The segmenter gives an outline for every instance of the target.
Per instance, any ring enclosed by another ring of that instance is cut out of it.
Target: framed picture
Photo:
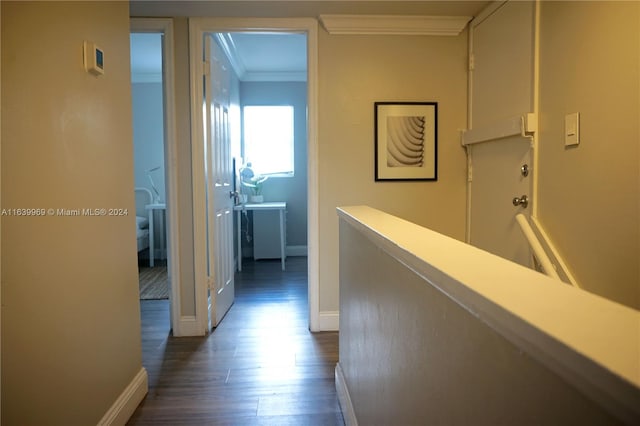
[[[437,180],[437,102],[375,102],[375,181],[402,180]]]

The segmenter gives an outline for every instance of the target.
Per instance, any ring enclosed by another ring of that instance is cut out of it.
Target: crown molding
[[[413,16],[391,15],[320,15],[320,20],[324,28],[332,35],[418,35],[441,36],[457,36],[462,32],[472,17],[468,16]]]
[[[240,81],[249,81],[254,82],[258,81],[277,82],[300,81],[307,81],[307,76],[306,71],[251,71],[247,70],[239,55],[231,34],[229,33],[215,33],[214,35],[220,44],[237,76]]]
[[[246,71],[245,67],[237,51],[237,49],[230,33],[214,33],[214,37],[218,40],[220,46],[223,50],[236,74],[241,81]]]

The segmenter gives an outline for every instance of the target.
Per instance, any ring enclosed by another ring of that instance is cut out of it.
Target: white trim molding
[[[345,379],[340,363],[338,362],[335,368],[335,384],[337,395],[344,421],[346,426],[358,426],[358,423]]]
[[[319,331],[339,331],[339,311],[320,311],[319,314]]]
[[[202,328],[200,323],[197,321],[196,316],[183,316],[174,321],[173,328],[173,337],[198,336],[202,336],[206,334],[206,328]]]
[[[148,391],[148,376],[145,368],[141,368],[140,370],[98,423],[98,426],[119,425],[123,425],[127,422],[147,393]]]
[[[460,34],[471,20],[471,16],[412,16],[390,15],[320,15],[320,20],[324,28],[332,35],[416,35],[441,36],[456,36]]]

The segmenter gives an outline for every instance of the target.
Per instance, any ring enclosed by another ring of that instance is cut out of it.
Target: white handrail
[[[524,215],[521,213],[516,215],[516,219],[522,232],[529,244],[535,256],[538,260],[545,274],[553,278],[560,280],[560,278],[553,264],[547,255],[532,229],[528,221]]]
[[[561,277],[562,281],[568,283],[577,288],[582,288],[579,284],[552,241],[540,222],[534,215],[529,218],[532,229],[545,249],[545,251],[552,260],[552,261],[557,268],[557,271]]]

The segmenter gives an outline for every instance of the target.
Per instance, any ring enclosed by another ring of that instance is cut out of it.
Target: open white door
[[[233,174],[229,132],[230,80],[230,70],[222,63],[223,53],[211,35],[206,33],[204,42],[205,72],[204,86],[205,92],[204,119],[204,154],[206,182],[205,188],[206,198],[207,270],[208,306],[208,330],[218,325],[233,303],[234,299],[233,221]]]

